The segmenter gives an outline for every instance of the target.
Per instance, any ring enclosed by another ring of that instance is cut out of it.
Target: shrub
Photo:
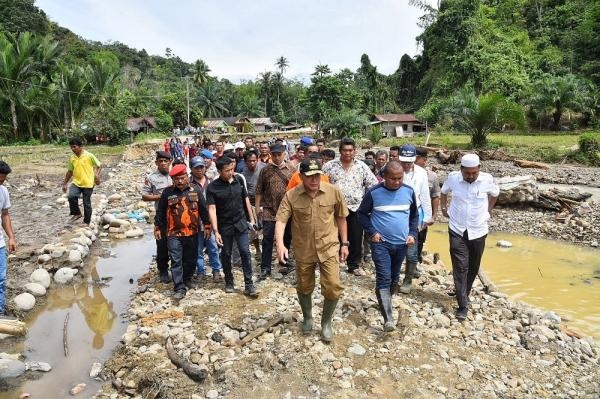
[[[600,133],[583,133],[579,138],[579,152],[580,158],[584,158],[588,162],[594,165],[600,165]]]

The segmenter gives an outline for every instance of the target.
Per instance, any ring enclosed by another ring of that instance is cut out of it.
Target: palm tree
[[[74,128],[79,118],[82,114],[86,106],[90,104],[91,100],[89,90],[89,83],[87,77],[86,70],[80,66],[74,66],[63,64],[59,64],[59,71],[60,75],[55,79],[58,83],[63,112],[63,117],[64,127]]]
[[[206,63],[202,59],[198,59],[194,64],[190,72],[192,73],[192,81],[199,87],[205,84],[210,78],[208,74],[211,70]]]
[[[239,112],[238,116],[249,117],[261,117],[265,115],[264,110],[258,97],[251,95],[245,95],[241,100],[239,104]]]
[[[566,109],[576,110],[580,110],[586,94],[583,85],[574,75],[570,74],[565,76],[555,76],[547,75],[537,82],[535,93],[530,100],[531,107],[541,113],[546,112],[551,113],[552,117],[553,129],[559,130],[561,117]]]
[[[514,124],[521,130],[525,130],[525,119],[522,107],[518,104],[507,99],[500,94],[490,93],[476,96],[472,89],[468,88],[463,88],[450,102],[445,111],[453,118],[455,126],[465,131],[471,135],[471,145],[475,148],[485,147],[487,143],[487,136],[491,131],[498,130],[506,123]]]
[[[224,100],[216,83],[212,82],[204,85],[200,88],[198,97],[197,98],[198,103],[203,113],[203,116],[209,118],[221,116],[228,111],[224,103]]]
[[[35,54],[38,48],[38,42],[31,33],[25,32],[15,36],[10,33],[2,34],[0,31],[0,79],[0,98],[4,98],[9,104],[12,126],[13,138],[17,139],[19,135],[17,109],[17,105],[21,103],[23,98],[26,86],[30,78],[36,74],[34,66]]]
[[[267,115],[269,114],[268,104],[270,103],[270,99],[272,90],[272,72],[266,71],[259,74],[259,81],[258,83],[260,87],[260,92],[264,99],[264,114]]]
[[[114,68],[110,62],[100,59],[94,61],[87,67],[87,73],[92,96],[93,103],[99,106],[101,110],[108,106],[116,95],[118,78],[119,78],[119,71]]]
[[[285,71],[289,65],[289,61],[283,56],[282,56],[277,59],[275,64],[279,69],[280,74],[283,76]]]
[[[315,76],[322,77],[331,73],[331,70],[328,65],[322,64],[320,64],[315,67],[315,73],[314,71],[312,75]]]

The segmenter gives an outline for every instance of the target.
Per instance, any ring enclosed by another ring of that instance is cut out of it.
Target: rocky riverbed
[[[374,274],[370,267],[364,277],[342,276],[346,290],[334,317],[335,338],[331,346],[319,342],[320,293],[318,287],[315,293],[315,329],[310,336],[302,336],[298,322],[301,316],[295,295],[294,276],[277,274],[259,285],[261,293],[258,299],[245,298],[239,289],[242,281],[241,272],[236,270],[237,293],[225,294],[222,283],[204,281],[178,303],[171,299],[172,286],[158,283],[154,272],[143,277],[129,309],[129,326],[113,356],[99,375],[107,381],[98,398],[145,397],[151,398],[334,397],[533,397],[598,397],[600,393],[600,349],[595,341],[563,327],[559,316],[510,301],[501,293],[486,294],[477,284],[472,299],[472,312],[466,323],[455,322],[453,315],[452,279],[446,268],[428,258],[424,273],[411,294],[394,298],[394,306],[399,315],[398,330],[384,335],[374,293]],[[60,195],[54,183],[46,183],[14,173],[11,177],[12,213],[17,235],[25,245],[11,262],[9,272],[10,296],[19,293],[37,264],[41,247],[74,230],[64,222],[69,211],[55,201]],[[600,228],[598,203],[585,204],[589,211],[574,212],[567,222],[555,212],[543,211],[525,207],[495,209],[492,225],[493,230],[535,235],[592,246]],[[144,174],[153,167],[151,148],[130,150],[123,161],[114,164],[108,181],[97,189],[98,196],[107,199],[117,193],[120,197],[107,209],[138,210],[139,188]],[[490,161],[483,166],[495,176],[537,173],[546,182],[564,183],[566,174],[575,175],[577,183],[598,186],[598,169],[558,165],[543,171],[517,169],[509,163]],[[165,340],[170,337],[179,356],[205,370],[208,376],[203,383],[194,382],[170,362],[165,350]],[[52,222],[37,235],[30,234],[32,215]],[[123,227],[112,234],[123,235],[136,225]],[[108,220],[98,220],[98,234],[109,232],[101,227]],[[140,261],[150,262],[152,254],[140,254]],[[442,175],[457,166],[439,166]],[[246,342],[253,334],[263,331],[256,338]]]

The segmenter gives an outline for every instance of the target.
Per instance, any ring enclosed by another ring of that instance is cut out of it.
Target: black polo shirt
[[[245,232],[248,228],[247,218],[245,208],[245,199],[248,195],[247,191],[240,178],[234,175],[233,181],[228,182],[218,178],[209,184],[207,188],[206,195],[207,205],[216,205],[216,210],[218,230],[221,235],[230,235],[236,232]]]

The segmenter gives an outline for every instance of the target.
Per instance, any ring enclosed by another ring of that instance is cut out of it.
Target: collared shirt
[[[335,159],[323,165],[323,170],[329,177],[331,183],[339,187],[342,192],[349,210],[355,212],[358,208],[366,191],[378,183],[377,179],[369,168],[364,162],[354,159],[352,164],[348,170],[345,170],[339,159]]]
[[[338,229],[336,219],[348,216],[348,210],[341,192],[337,187],[327,183],[321,183],[319,191],[314,199],[309,196],[302,184],[286,193],[282,200],[275,220],[287,223],[290,218],[292,219],[292,244],[294,248],[294,255],[296,260],[302,262],[323,262],[332,257],[338,255],[339,249]]]
[[[102,165],[93,154],[83,149],[79,157],[73,153],[70,157],[67,167],[68,171],[72,172],[73,184],[78,187],[83,188],[93,188],[95,184],[95,173],[94,169]]]
[[[257,181],[255,191],[255,195],[261,195],[261,206],[263,209],[262,219],[268,221],[275,221],[278,208],[286,192],[287,185],[291,176],[295,172],[295,168],[288,162],[284,162],[283,164],[278,166],[271,163],[265,166],[262,170]],[[277,171],[277,168],[286,179],[284,180]]]
[[[155,218],[155,225],[162,230],[166,230],[168,237],[187,237],[197,235],[199,231],[199,220],[209,220],[208,209],[203,195],[192,187],[188,186],[181,190],[175,186],[171,186],[164,189],[158,204],[157,212]]]
[[[417,201],[417,207],[420,208],[420,222],[428,222],[432,220],[432,213],[431,200],[429,186],[429,179],[425,169],[413,163],[413,170],[410,172],[405,172],[403,183],[409,185],[415,190],[415,194]]]
[[[491,175],[484,172],[479,172],[478,178],[471,184],[463,180],[461,171],[454,171],[449,174],[441,189],[442,194],[452,193],[451,202],[448,210],[449,220],[449,228],[453,231],[462,236],[467,229],[468,233],[469,239],[475,239],[484,236],[489,232],[488,221],[490,217],[488,210],[488,196],[497,197],[499,194],[499,187],[495,183]]]
[[[146,176],[142,189],[142,195],[160,195],[166,187],[172,186],[172,180],[168,173],[164,174],[157,170]],[[158,201],[155,201],[154,204],[155,209],[158,209]]]
[[[417,239],[418,229],[418,217],[417,202],[414,189],[406,184],[402,184],[398,189],[394,190],[387,188],[384,183],[380,183],[366,193],[357,212],[359,220],[364,229],[365,233],[369,236],[379,233],[385,241],[395,245],[405,244],[409,235]]]
[[[215,205],[216,211],[218,230],[221,235],[233,235],[236,231],[241,233],[248,230],[248,226],[245,205],[245,199],[248,195],[241,177],[236,174],[231,182],[225,181],[219,178],[209,184],[206,193],[206,198],[208,205]]]

